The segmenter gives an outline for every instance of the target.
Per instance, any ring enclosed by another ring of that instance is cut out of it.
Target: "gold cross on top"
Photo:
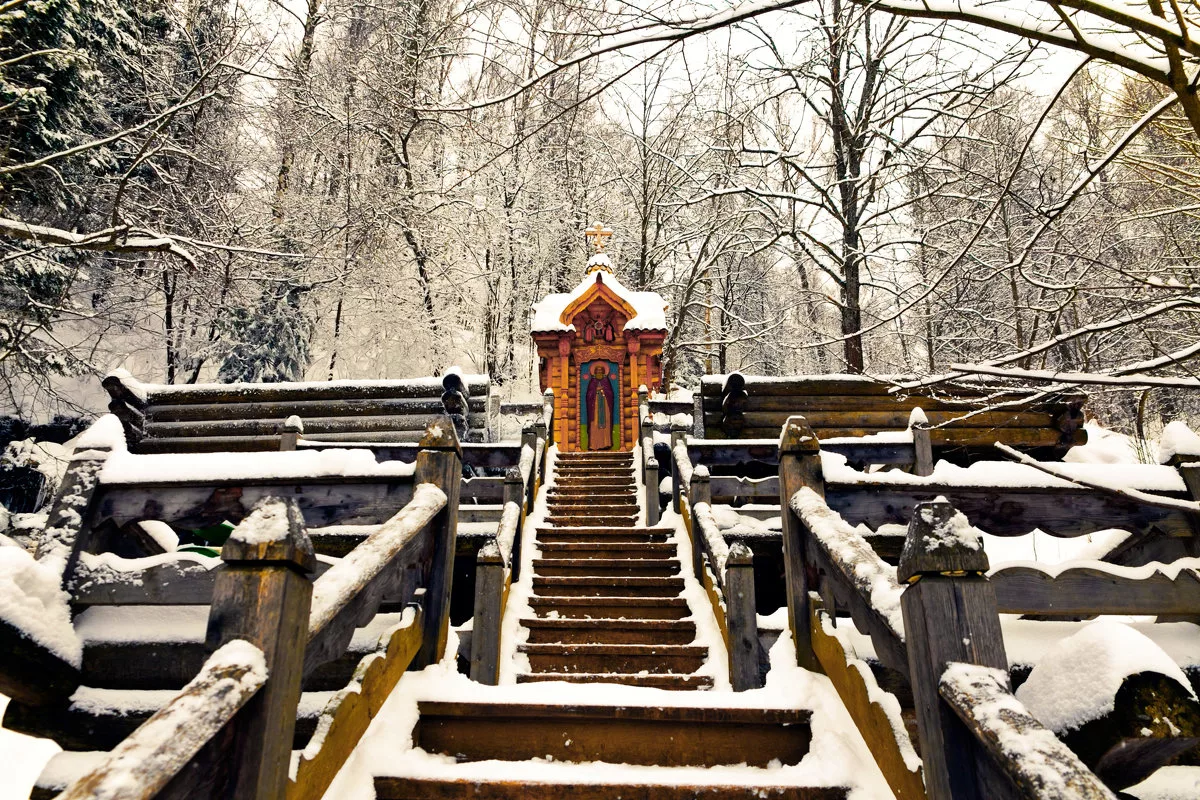
[[[596,253],[603,253],[605,249],[605,239],[613,235],[612,229],[597,221],[591,227],[584,230],[585,237],[592,240]]]

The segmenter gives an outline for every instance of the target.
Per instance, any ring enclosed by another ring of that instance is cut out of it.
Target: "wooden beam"
[[[1109,614],[1126,615],[1200,615],[1200,576],[1194,569],[1180,569],[1173,578],[1157,570],[1148,575],[1135,577],[1131,573],[1146,571],[1127,568],[1072,567],[1054,574],[1032,566],[1007,566],[990,575],[1001,613],[1028,614],[1052,614],[1088,616]]]

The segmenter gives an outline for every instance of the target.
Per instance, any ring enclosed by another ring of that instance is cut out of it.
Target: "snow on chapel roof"
[[[534,314],[531,329],[535,333],[574,332],[576,327],[562,320],[563,313],[597,283],[601,283],[634,310],[634,316],[625,325],[625,330],[667,330],[666,317],[666,303],[658,293],[632,291],[623,286],[611,272],[602,268],[590,271],[576,288],[568,293],[551,293],[533,305]],[[598,253],[589,258],[588,267],[599,266],[598,259],[604,259],[604,267],[612,267],[605,253]]]

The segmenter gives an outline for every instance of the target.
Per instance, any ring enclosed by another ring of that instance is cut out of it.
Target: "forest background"
[[[528,309],[541,295],[574,287],[588,254],[581,229],[601,219],[618,232],[609,246],[623,284],[660,292],[670,305],[664,363],[671,380],[690,387],[706,372],[946,375],[953,364],[983,364],[1043,389],[1035,370],[1108,373],[1111,385],[1090,387],[1092,412],[1116,428],[1200,411],[1179,388],[1197,383],[1189,362],[1200,350],[1196,220],[1200,191],[1193,55],[1187,33],[1197,6],[1152,2],[1128,21],[1104,5],[1019,3],[1020,24],[903,6],[824,0],[730,7],[671,2],[650,7],[596,0],[229,0],[5,0],[0,5],[0,384],[10,410],[36,417],[100,405],[96,376],[118,366],[157,382],[405,377],[440,373],[452,365],[488,374],[514,396],[536,391]]]

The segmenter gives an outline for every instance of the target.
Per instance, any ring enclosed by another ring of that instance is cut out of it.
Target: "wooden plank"
[[[1007,489],[939,484],[925,484],[918,488],[875,484],[849,484],[829,481],[826,488],[827,503],[852,525],[864,524],[874,530],[885,524],[907,524],[916,504],[945,496],[977,527],[993,535],[1004,536],[1024,535],[1037,528],[1056,536],[1075,537],[1113,528],[1135,531],[1156,529],[1169,536],[1188,537],[1193,535],[1189,520],[1182,511],[1140,504],[1083,488]]]
[[[825,484],[818,443],[803,417],[792,417],[784,427],[779,446],[779,483],[786,593],[790,626],[796,648],[797,661],[800,666],[813,671],[819,671],[819,665],[811,647],[811,641],[810,578],[809,569],[814,566],[808,555],[812,544],[810,532],[791,507],[791,499],[802,489],[808,488],[819,496],[824,496]]]
[[[230,419],[208,421],[147,423],[144,435],[152,439],[224,437],[243,436],[260,437],[278,434],[282,429],[284,417],[268,418]],[[306,438],[346,434],[392,432],[421,432],[439,415],[413,415],[399,416],[357,416],[302,418]],[[473,429],[486,427],[486,415],[479,413],[468,416],[468,424]]]
[[[414,605],[415,613],[400,626],[392,631],[377,653],[366,656],[360,663],[350,684],[335,697],[318,722],[313,745],[306,748],[299,762],[295,780],[288,783],[286,800],[320,800],[362,737],[420,648],[423,620],[420,605]]]
[[[76,572],[72,585],[71,602],[76,607],[115,605],[125,606],[146,605],[162,606],[177,605],[208,605],[211,601],[217,571],[215,563],[211,568],[198,561],[181,560],[174,562],[167,562],[137,571],[122,571],[98,563],[89,567],[82,564]],[[332,566],[327,561],[317,561],[312,577],[317,578]],[[362,536],[355,539],[356,543],[367,537]]]
[[[748,437],[744,437],[742,441],[718,441],[689,439],[687,443],[688,456],[692,463],[704,464],[708,466],[727,466],[758,462],[766,464],[777,464],[779,459],[778,450],[779,443],[778,430],[775,436],[749,442]]]
[[[871,700],[871,690],[867,683],[868,675],[873,685],[875,680],[868,666],[863,662],[848,656],[836,636],[825,629],[833,622],[818,606],[813,605],[811,626],[813,651],[856,725],[876,763],[898,800],[925,800],[924,784],[919,763],[913,769],[905,758],[906,752],[915,756],[915,750],[906,730],[896,728],[898,720],[889,715],[879,703]]]
[[[722,585],[726,609],[727,648],[729,653],[731,685],[735,692],[761,688],[764,684],[764,675],[756,612],[753,559],[750,549],[744,543],[736,542],[730,547],[726,565],[726,570]]]
[[[1108,570],[1089,567],[1075,567],[1063,570],[1055,576],[1035,567],[1013,566],[1003,568],[989,575],[996,592],[1000,613],[1084,615],[1108,614],[1129,615],[1156,615],[1165,614],[1200,615],[1200,576],[1195,570],[1181,569],[1174,579],[1157,570],[1145,577],[1131,577],[1120,573],[1131,573],[1136,570],[1113,567]]]
[[[825,428],[867,428],[889,430],[905,430],[908,426],[911,408],[895,402],[892,410],[868,411],[853,409],[841,410],[836,402],[837,398],[829,398],[830,402],[825,411],[804,411],[803,416],[816,431]],[[956,411],[926,411],[931,426],[946,424],[950,429],[973,428],[1054,428],[1054,417],[1047,413],[1019,411],[989,411],[966,416],[967,410]],[[744,415],[746,426],[752,428],[779,428],[796,411],[782,410],[778,411],[747,411]],[[719,414],[706,414],[706,425],[719,426]]]
[[[23,631],[0,617],[0,692],[18,702],[34,706],[63,702],[79,687],[80,675],[77,667],[31,638]]]
[[[955,447],[990,448],[994,442],[999,441],[1014,447],[1054,447],[1058,445],[1061,434],[1056,429],[1024,428],[1006,429],[939,428],[931,430],[931,443],[934,448]],[[861,437],[897,429],[867,428],[826,428],[813,428],[819,439],[850,437]],[[743,439],[761,439],[779,435],[778,428],[754,427],[746,426],[736,438]],[[1072,445],[1087,444],[1087,430],[1081,429],[1073,434]]]
[[[499,548],[494,539],[484,545],[476,555],[474,606],[470,656],[470,679],[488,685],[496,685],[499,678],[500,658],[501,622],[503,614],[503,599],[507,589],[505,564]]]
[[[412,499],[412,476],[334,477],[304,480],[286,479],[248,483],[235,480],[198,485],[160,484],[104,484],[98,494],[95,513],[90,517],[97,522],[110,518],[118,526],[134,521],[151,519],[160,520],[180,529],[197,528],[227,520],[236,523],[246,516],[255,503],[267,496],[283,495],[297,500],[308,527],[322,527],[335,524],[381,524]]]
[[[909,465],[915,463],[915,445],[906,442],[888,443],[879,443],[867,441],[850,442],[821,441],[822,451],[844,454],[850,464],[889,465]]]
[[[259,402],[281,402],[306,400],[440,398],[443,391],[442,381],[434,379],[416,381],[358,381],[302,382],[267,384],[212,384],[200,386],[174,385],[145,385],[150,404],[177,404]],[[481,375],[464,375],[463,379],[472,396],[485,394],[489,388],[488,377]]]
[[[242,419],[282,419],[292,415],[300,415],[307,425],[310,418],[385,415],[391,416],[434,415],[444,413],[439,391],[427,397],[403,399],[366,399],[296,400],[284,402],[268,402],[250,401],[214,404],[185,404],[175,405],[156,402],[146,410],[146,421],[156,423],[229,420]],[[471,412],[485,413],[485,397],[479,396],[469,400]]]

